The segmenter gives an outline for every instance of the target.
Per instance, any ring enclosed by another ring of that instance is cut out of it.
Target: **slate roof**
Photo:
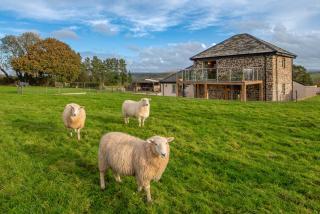
[[[169,75],[168,76],[160,80],[160,83],[176,83],[176,74],[178,73],[173,73]]]
[[[296,55],[272,44],[263,40],[257,38],[249,34],[239,34],[231,37],[216,45],[209,48],[204,51],[197,54],[191,58],[192,60],[206,58],[211,58],[228,56],[249,55],[269,53],[284,55],[294,58],[296,57]]]

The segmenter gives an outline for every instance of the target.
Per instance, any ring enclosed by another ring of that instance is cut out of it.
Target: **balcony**
[[[193,68],[185,69],[180,72],[178,76],[178,81],[183,82],[210,82],[214,83],[239,82],[258,81],[262,81],[262,75],[263,69],[260,67],[241,68],[231,67],[219,67],[217,68]]]

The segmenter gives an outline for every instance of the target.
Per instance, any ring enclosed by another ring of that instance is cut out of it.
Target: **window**
[[[176,93],[176,85],[174,84],[172,84],[172,93]]]
[[[285,95],[286,88],[286,84],[282,84],[282,94]]]
[[[286,66],[286,58],[283,57],[282,60],[282,68],[285,68]]]
[[[244,69],[243,70],[243,74],[244,80],[254,80],[254,73],[252,68],[246,68]]]

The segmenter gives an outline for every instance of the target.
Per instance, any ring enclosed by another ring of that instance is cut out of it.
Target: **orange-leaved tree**
[[[23,55],[19,57],[12,59],[11,64],[13,69],[23,71],[35,77],[43,76],[50,77],[48,78],[54,77],[61,81],[72,81],[76,79],[80,73],[81,59],[80,55],[73,50],[66,44],[56,39],[52,38],[47,38],[36,43],[28,47],[28,51]]]

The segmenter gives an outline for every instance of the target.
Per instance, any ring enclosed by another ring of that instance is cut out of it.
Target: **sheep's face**
[[[173,141],[175,139],[172,137],[167,138],[165,137],[155,136],[148,139],[147,142],[152,144],[153,146],[153,152],[159,156],[163,158],[166,158],[168,156],[169,150],[169,143]]]
[[[77,117],[80,113],[80,112],[83,107],[81,106],[79,107],[71,106],[71,116],[73,117]]]
[[[142,106],[149,106],[150,105],[150,101],[151,99],[146,98],[142,98],[141,100]]]

